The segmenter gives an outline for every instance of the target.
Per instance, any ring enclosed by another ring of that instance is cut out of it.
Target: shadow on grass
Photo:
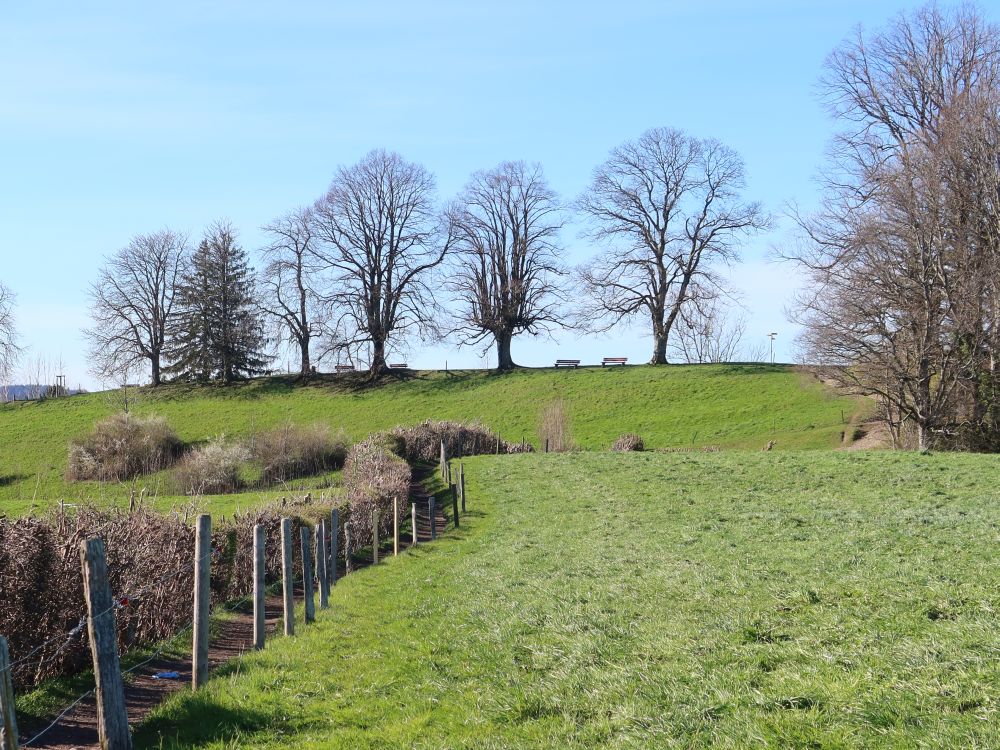
[[[25,480],[29,478],[27,474],[9,474],[7,475],[0,475],[0,488],[9,486]]]
[[[227,741],[262,731],[280,724],[281,717],[254,708],[222,706],[208,690],[195,693],[186,693],[141,725],[134,735],[135,747],[180,748]]]

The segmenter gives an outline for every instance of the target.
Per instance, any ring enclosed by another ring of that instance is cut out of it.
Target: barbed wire
[[[26,747],[34,743],[56,726],[59,722],[82,702],[82,701],[95,693],[96,688],[93,688],[80,696],[66,708],[47,726],[30,739],[25,742],[20,743],[22,747]]]

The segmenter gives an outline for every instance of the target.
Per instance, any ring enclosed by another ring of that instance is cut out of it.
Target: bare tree
[[[328,277],[321,297],[334,311],[331,327],[344,333],[339,345],[349,351],[360,345],[370,346],[370,365],[373,377],[386,370],[386,350],[394,335],[412,331],[422,336],[436,331],[437,306],[427,282],[427,273],[442,262],[452,243],[435,202],[435,183],[432,175],[423,167],[388,151],[374,150],[353,166],[339,168],[326,195],[313,208],[316,243],[313,253]]]
[[[810,357],[846,388],[875,397],[895,439],[902,439],[906,425],[913,426],[920,449],[966,430],[987,434],[996,448],[999,406],[995,361],[1000,332],[1000,248],[997,218],[1000,130],[995,125],[1000,86],[1000,32],[966,6],[948,15],[931,4],[913,13],[896,17],[885,29],[866,37],[860,30],[829,57],[824,84],[833,114],[849,124],[838,138],[822,211],[800,220],[806,242],[790,256],[804,265],[812,282],[798,302],[796,317],[806,325],[803,339]]]
[[[93,374],[108,380],[118,379],[121,372],[131,372],[137,363],[145,362],[149,369],[152,386],[160,385],[162,360],[168,325],[186,252],[186,238],[170,230],[163,231],[135,236],[128,245],[107,258],[97,280],[90,287],[92,326],[83,331],[89,345]]]
[[[12,374],[21,353],[14,314],[14,296],[7,286],[0,283],[0,386],[6,387]]]
[[[313,288],[316,275],[314,251],[313,219],[309,208],[301,208],[284,215],[262,228],[272,240],[261,252],[265,263],[259,286],[262,293],[261,309],[274,325],[279,343],[286,343],[298,349],[301,375],[308,377],[314,364],[312,345],[315,336],[325,328],[324,308]]]
[[[549,188],[539,165],[527,165],[523,162],[503,162],[494,169],[475,173],[449,211],[455,250],[451,288],[456,294],[460,306],[458,330],[464,334],[464,343],[475,344],[491,337],[497,349],[499,371],[515,368],[511,353],[512,338],[523,331],[535,335],[560,322],[564,294],[558,283],[566,271],[559,257],[558,235],[563,223],[555,195]]]
[[[687,364],[734,362],[738,357],[741,342],[746,331],[746,322],[743,316],[730,318],[721,304],[721,297],[718,293],[692,294],[690,303],[682,308],[671,344],[672,351]]]
[[[739,198],[746,181],[743,162],[735,152],[714,140],[697,139],[675,129],[655,128],[613,150],[607,161],[596,169],[590,187],[577,201],[578,208],[591,219],[590,237],[610,247],[581,271],[584,290],[584,316],[592,328],[603,331],[639,315],[649,316],[654,340],[652,364],[666,364],[670,333],[683,307],[690,301],[693,285],[708,289],[719,286],[716,265],[735,261],[738,241],[769,224],[758,203],[744,203]]]

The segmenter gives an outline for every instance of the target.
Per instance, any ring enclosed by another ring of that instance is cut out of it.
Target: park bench
[[[408,369],[408,364],[404,363],[396,363],[392,364],[388,364],[390,369]]]
[[[562,367],[579,367],[581,360],[577,359],[557,359],[555,363],[555,368]]]
[[[355,366],[351,365],[336,365],[335,369],[337,373],[352,372],[356,370]]]
[[[624,366],[627,364],[628,357],[605,357],[602,361],[602,367],[607,366],[619,365]]]

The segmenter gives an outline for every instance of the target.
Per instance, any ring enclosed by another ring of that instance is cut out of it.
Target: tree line
[[[434,176],[424,167],[386,150],[374,150],[355,164],[338,168],[326,193],[309,206],[297,208],[263,226],[267,242],[260,250],[261,270],[255,273],[232,225],[222,221],[210,226],[193,250],[185,236],[170,230],[139,235],[107,258],[89,292],[93,324],[84,330],[95,375],[117,381],[142,369],[155,386],[167,379],[230,381],[265,373],[278,346],[289,346],[296,352],[301,374],[308,375],[323,360],[366,361],[373,377],[387,370],[390,347],[401,342],[452,337],[464,345],[492,345],[500,371],[515,367],[510,345],[517,335],[542,333],[560,326],[599,331],[638,317],[648,320],[654,340],[652,363],[666,364],[670,332],[682,318],[694,334],[693,317],[719,314],[713,303],[725,291],[718,267],[736,259],[739,241],[768,224],[760,205],[741,201],[745,180],[743,162],[735,152],[715,141],[696,138],[677,130],[660,127],[616,148],[595,171],[590,186],[577,201],[565,205],[549,186],[540,165],[509,161],[473,174],[459,194],[442,206],[437,202]],[[587,234],[606,248],[575,273],[567,260],[562,231],[573,211],[587,220]]]

